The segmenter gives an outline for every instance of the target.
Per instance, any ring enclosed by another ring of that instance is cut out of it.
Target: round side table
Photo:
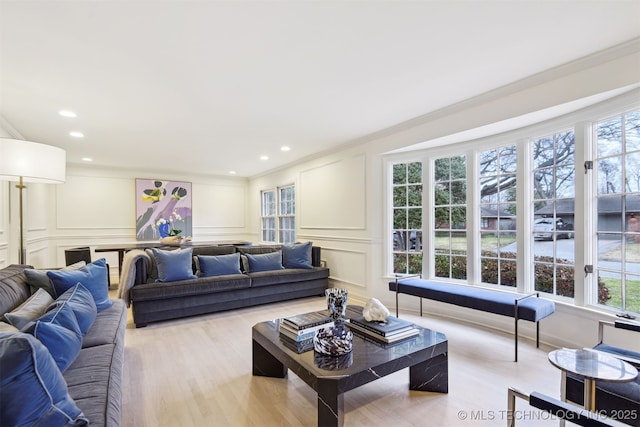
[[[562,391],[563,397],[566,383],[566,373],[569,372],[584,377],[584,409],[591,411],[595,411],[595,394],[596,380],[616,382],[626,382],[631,381],[637,377],[638,373],[637,369],[628,363],[613,356],[606,353],[588,349],[559,349],[549,353],[548,358],[551,364],[562,370]]]

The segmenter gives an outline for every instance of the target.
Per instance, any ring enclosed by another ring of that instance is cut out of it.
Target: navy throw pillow
[[[45,345],[56,363],[60,371],[64,372],[76,358],[80,351],[82,343],[82,335],[75,316],[70,306],[64,304],[57,308],[48,312],[25,329],[25,332],[32,335]]]
[[[93,324],[97,316],[97,308],[92,295],[82,284],[78,284],[69,289],[56,300],[50,304],[46,311],[54,310],[63,305],[68,305],[74,313],[82,336],[84,336]]]
[[[0,389],[0,425],[5,426],[88,426],[88,420],[69,395],[67,385],[60,371],[46,347],[33,336],[22,333],[12,333],[2,332],[0,336]]]
[[[309,269],[313,268],[311,260],[312,256],[312,243],[310,242],[300,244],[286,244],[282,246],[283,264],[285,268],[296,268]]]
[[[282,251],[276,251],[274,252],[254,255],[246,253],[245,255],[248,261],[249,273],[264,271],[280,270],[284,268],[282,264]]]
[[[155,248],[151,249],[157,265],[158,271],[158,282],[166,282],[193,279],[198,278],[193,274],[192,259],[192,248],[173,250],[175,251],[167,251]]]
[[[84,287],[90,291],[94,299],[98,313],[105,309],[111,307],[112,302],[109,298],[108,291],[108,270],[106,264],[106,260],[103,258],[76,270],[66,271],[48,271],[47,274],[53,285],[56,299],[69,289],[80,282]]]
[[[241,274],[240,267],[240,252],[231,254],[212,256],[208,256],[198,255],[197,258],[200,274],[201,277],[205,277],[234,274]]]

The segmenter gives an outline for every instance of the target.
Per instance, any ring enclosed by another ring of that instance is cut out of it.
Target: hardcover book
[[[283,318],[283,322],[295,329],[299,330],[306,329],[331,322],[332,320],[329,316],[327,310],[312,312]]]
[[[401,332],[399,332],[389,336],[384,336],[365,328],[359,326],[358,324],[351,322],[349,326],[351,330],[358,334],[371,339],[375,341],[387,344],[396,342],[419,335],[420,331],[418,328],[412,327]]]
[[[349,319],[350,323],[367,330],[382,336],[389,336],[405,332],[409,330],[415,329],[415,325],[408,321],[392,316],[388,316],[385,323],[372,321],[366,321],[362,315]]]

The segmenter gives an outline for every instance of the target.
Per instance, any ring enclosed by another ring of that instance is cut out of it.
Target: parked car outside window
[[[538,218],[534,220],[533,229],[533,236],[535,240],[545,240],[566,239],[570,239],[574,237],[574,227],[572,223],[567,223],[561,218],[555,219],[555,224],[553,218]]]

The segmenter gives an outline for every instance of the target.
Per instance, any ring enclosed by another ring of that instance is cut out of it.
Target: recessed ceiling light
[[[260,160],[268,160],[269,158],[269,157],[265,155],[261,155],[263,156],[260,156]]]
[[[73,131],[68,134],[71,136],[77,138],[83,138],[84,136],[85,135],[81,132],[77,131]]]
[[[76,113],[72,111],[66,110],[61,110],[60,112],[59,110],[59,115],[66,117],[74,118],[77,117]]]
[[[92,162],[93,160],[93,159],[88,157],[84,157],[83,156],[82,161],[88,162]]]
[[[236,174],[236,171],[232,170],[233,171],[229,171],[229,174],[234,175]]]
[[[281,149],[281,151],[286,152],[291,150],[292,149],[288,146],[283,146],[279,149]]]

